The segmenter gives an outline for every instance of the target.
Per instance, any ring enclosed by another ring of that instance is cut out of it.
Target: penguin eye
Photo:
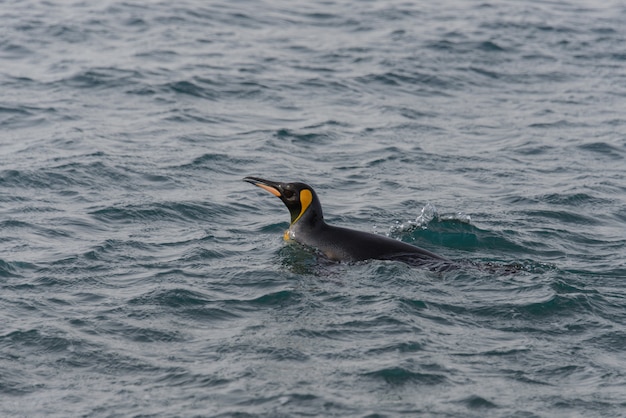
[[[283,196],[288,199],[290,199],[294,196],[294,192],[291,190],[288,189],[283,191]]]

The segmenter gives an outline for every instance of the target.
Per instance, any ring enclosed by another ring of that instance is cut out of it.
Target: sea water
[[[618,1],[305,1],[269,0],[145,2],[135,1],[19,1],[0,2],[0,331],[0,416],[215,416],[226,417],[565,416],[623,416],[626,412],[626,24],[626,7]],[[468,265],[461,269],[439,273],[394,262],[329,263],[308,249],[282,241],[290,217],[286,208],[272,195],[241,181],[247,174],[279,181],[304,181],[317,190],[328,223],[391,236]],[[516,273],[497,267],[518,265]]]

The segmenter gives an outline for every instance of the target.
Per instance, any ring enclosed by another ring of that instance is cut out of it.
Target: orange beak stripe
[[[255,184],[255,185],[269,192],[277,197],[281,197],[281,193],[276,189],[273,187],[258,183]]]

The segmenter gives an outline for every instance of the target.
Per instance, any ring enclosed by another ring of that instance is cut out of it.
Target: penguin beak
[[[277,197],[281,198],[282,196],[280,189],[279,183],[255,177],[245,177],[243,180],[263,189],[269,192]]]

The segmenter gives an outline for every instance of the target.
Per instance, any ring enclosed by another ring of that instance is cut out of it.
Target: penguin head
[[[321,205],[314,190],[307,184],[297,182],[293,183],[284,183],[271,181],[255,177],[245,177],[243,180],[263,189],[266,190],[282,200],[290,212],[291,218],[291,225],[302,220],[306,220],[313,223],[323,220]]]

